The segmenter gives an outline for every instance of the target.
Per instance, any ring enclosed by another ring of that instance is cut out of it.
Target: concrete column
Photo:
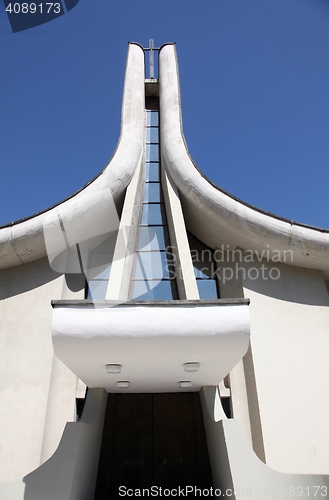
[[[199,299],[199,295],[193,269],[193,265],[190,252],[183,213],[178,191],[174,185],[165,169],[163,169],[162,178],[163,189],[170,236],[172,246],[172,250],[175,260],[176,279],[180,299],[183,300]]]
[[[143,182],[143,169],[141,168],[142,160],[141,158],[132,180],[127,188],[120,223],[113,259],[106,297],[109,300],[127,300],[129,295],[129,289],[134,259],[134,253],[138,228],[138,222],[140,215],[141,206],[143,191],[141,187]]]

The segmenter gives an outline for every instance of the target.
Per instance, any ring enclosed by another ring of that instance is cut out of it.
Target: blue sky
[[[119,135],[121,101],[128,40],[147,46],[149,38],[154,38],[157,46],[169,41],[176,41],[180,71],[184,131],[191,154],[202,171],[219,186],[253,205],[299,222],[329,228],[328,198],[329,170],[329,0],[81,0],[76,7],[60,18],[36,28],[13,34],[2,3],[0,7],[0,58],[1,62],[0,125],[0,225],[32,214],[60,201],[80,188],[102,170],[112,155]]]

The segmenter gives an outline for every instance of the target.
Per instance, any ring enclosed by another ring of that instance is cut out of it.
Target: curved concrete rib
[[[213,248],[221,248],[221,245],[229,245],[231,250],[237,247],[259,253],[269,252],[270,258],[278,258],[279,253],[290,251],[289,264],[323,270],[329,277],[329,231],[298,224],[262,211],[243,202],[224,192],[205,178],[196,166],[189,154],[182,131],[182,123],[178,69],[176,52],[174,44],[167,44],[161,48],[159,56],[159,88],[161,116],[161,139],[163,160],[169,173],[180,192],[188,228],[201,240]]]
[[[58,230],[58,217],[65,221],[65,225],[74,226],[75,232],[73,244],[79,242],[76,238],[82,235],[84,239],[88,238],[86,231],[86,224],[92,228],[94,222],[98,221],[101,214],[112,213],[114,204],[124,192],[131,179],[136,168],[142,157],[143,149],[144,109],[144,51],[138,44],[129,44],[128,55],[126,69],[122,109],[121,130],[120,138],[113,157],[105,169],[96,179],[70,198],[58,205],[42,213],[28,219],[0,229],[0,269],[27,263],[46,256],[44,232],[47,231],[48,237],[56,239],[56,230]]]

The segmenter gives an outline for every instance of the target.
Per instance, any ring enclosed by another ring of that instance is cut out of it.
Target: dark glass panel
[[[158,128],[147,128],[146,131],[146,142],[149,143],[158,143],[159,141],[159,137]]]
[[[209,276],[203,272],[202,271],[202,270],[197,268],[197,267],[194,266],[194,272],[195,278],[200,279],[209,279]]]
[[[191,256],[194,268],[195,277],[205,279],[213,277],[215,270],[214,266],[215,266],[214,262],[212,259],[212,254],[209,249],[205,249],[204,252],[199,252],[191,251]]]
[[[141,225],[162,225],[163,223],[162,210],[161,211],[162,205],[163,204],[143,204],[142,214]]]
[[[146,161],[150,161],[155,162],[159,161],[159,148],[157,144],[146,144]]]
[[[172,300],[173,298],[171,283],[169,280],[164,280],[160,281],[133,281],[133,294],[131,298],[141,300]]]
[[[202,280],[197,280],[197,283],[200,299],[217,299],[218,297],[216,284],[215,280],[206,280],[200,279]]]
[[[138,250],[146,251],[155,250],[165,250],[166,246],[164,231],[163,226],[142,227],[144,226],[140,227],[138,246]]]
[[[108,285],[108,281],[106,280],[99,280],[101,281],[95,280],[96,281],[91,280],[88,284],[88,290],[87,299],[94,300],[104,300],[106,296],[106,293]]]
[[[157,163],[146,163],[146,176],[145,180],[149,182],[159,182],[159,164]]]
[[[153,126],[157,127],[158,125],[158,112],[156,111],[147,111],[146,114],[146,125],[149,126]]]
[[[144,202],[151,203],[157,202],[158,204],[160,201],[160,184],[158,183],[145,183],[144,188]]]
[[[166,252],[151,251],[153,252],[136,252],[136,264],[135,279],[158,279],[169,278],[169,272]]]
[[[88,280],[97,279],[108,279],[110,274],[111,265],[113,257],[117,235],[117,231],[114,231],[111,235],[103,234],[88,240],[86,240],[80,244],[80,251],[84,268],[86,271],[86,277]]]
[[[112,262],[113,257],[113,253],[97,252],[92,252],[89,259],[89,268],[87,272],[88,276],[88,280],[95,279],[109,279]]]

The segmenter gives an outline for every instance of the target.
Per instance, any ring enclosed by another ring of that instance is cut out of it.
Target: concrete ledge
[[[52,336],[55,353],[88,387],[103,387],[109,392],[126,392],[143,393],[193,391],[199,391],[202,386],[218,385],[239,361],[248,349],[250,324],[248,300],[235,299],[234,301],[169,301],[146,303],[131,302],[123,304],[107,301],[98,304],[75,301],[56,302],[53,313]],[[187,363],[199,363],[199,369],[192,372],[186,372],[183,366]],[[107,373],[106,364],[120,365],[119,373]],[[130,382],[124,389],[117,384],[121,381]],[[181,386],[179,382],[191,382]]]
[[[102,308],[117,306],[117,305],[124,306],[139,306],[168,307],[196,305],[196,306],[207,305],[227,306],[234,305],[250,305],[250,299],[246,298],[234,298],[232,299],[211,299],[177,300],[161,300],[155,301],[139,300],[131,300],[123,302],[111,300],[101,300],[97,301],[85,300],[55,300],[51,301],[52,308],[63,307],[83,307],[87,308],[94,307],[92,308],[104,307]]]

